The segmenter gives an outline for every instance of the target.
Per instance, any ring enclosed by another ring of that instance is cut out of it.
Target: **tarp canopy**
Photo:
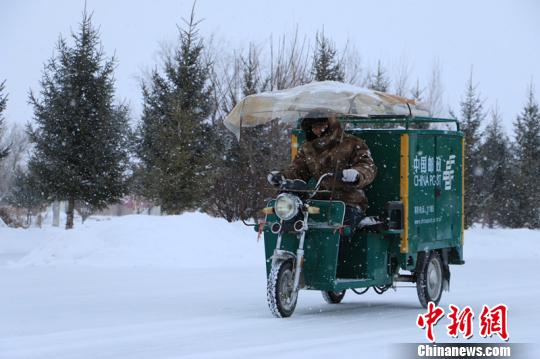
[[[333,81],[325,81],[321,82],[314,82],[304,85],[284,90],[267,92],[251,95],[246,97],[238,103],[224,120],[225,126],[239,137],[241,127],[251,127],[268,123],[274,119],[284,123],[295,123],[298,119],[315,110],[328,113],[334,113],[338,115],[355,115],[359,116],[380,115],[402,115],[427,116],[428,112],[423,106],[418,104],[413,100],[373,90]]]

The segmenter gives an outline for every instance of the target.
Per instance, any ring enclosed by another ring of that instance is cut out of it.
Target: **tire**
[[[418,296],[421,305],[425,308],[427,308],[429,302],[434,302],[437,306],[441,298],[444,284],[443,263],[439,254],[435,251],[431,251],[419,265],[419,269],[417,272],[417,279],[416,284]]]
[[[329,304],[339,304],[345,296],[346,290],[342,290],[344,291],[336,291],[338,292],[330,291],[321,291],[324,300]]]
[[[297,302],[298,292],[294,293],[292,291],[294,281],[293,260],[287,260],[285,261],[281,261],[272,266],[267,282],[267,301],[271,312],[275,317],[282,318],[290,317],[294,312]]]

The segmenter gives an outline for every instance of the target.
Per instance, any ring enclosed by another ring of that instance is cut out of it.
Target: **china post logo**
[[[452,188],[452,184],[454,177],[454,171],[453,167],[455,164],[455,160],[456,156],[454,155],[450,155],[448,160],[446,162],[446,166],[444,172],[443,170],[443,175],[444,189],[447,190],[451,190]]]
[[[415,187],[441,187],[447,191],[452,190],[452,185],[455,178],[456,155],[450,154],[446,160],[441,156],[436,156],[424,155],[421,151],[414,156],[412,164],[413,174],[413,183]]]

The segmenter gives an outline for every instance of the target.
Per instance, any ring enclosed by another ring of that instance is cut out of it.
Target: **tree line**
[[[27,210],[29,217],[53,201],[68,201],[66,228],[72,228],[75,208],[88,214],[116,202],[127,195],[152,202],[169,215],[197,209],[231,221],[255,218],[273,192],[266,182],[266,175],[270,170],[282,168],[290,161],[289,128],[276,121],[263,126],[242,129],[240,141],[223,126],[225,115],[244,97],[259,92],[285,89],[315,81],[331,80],[345,82],[416,99],[427,104],[431,115],[438,116],[444,111],[439,63],[435,62],[428,82],[412,81],[409,63],[401,61],[394,81],[380,60],[374,70],[366,70],[361,66],[359,54],[348,45],[341,49],[322,31],[315,34],[313,46],[297,32],[271,40],[266,53],[252,43],[243,51],[218,52],[212,42],[199,34],[200,24],[193,11],[179,28],[178,43],[164,55],[162,65],[155,67],[141,84],[143,103],[141,116],[132,127],[129,106],[116,98],[114,74],[117,59],[106,56],[91,15],[84,11],[78,30],[71,34],[71,41],[61,37],[51,58],[44,66],[38,92],[31,92],[28,99],[35,112],[25,131],[14,129],[0,143],[0,203]],[[462,98],[457,118],[465,135],[466,153],[465,183],[466,187],[465,205],[466,227],[478,222],[487,226],[540,228],[540,114],[532,83],[529,88],[523,109],[514,122],[514,141],[506,135],[502,126],[502,116],[497,108],[488,110],[471,73]],[[5,130],[3,114],[8,100],[5,81],[0,83],[0,137]],[[6,210],[0,210],[0,216],[8,221]]]

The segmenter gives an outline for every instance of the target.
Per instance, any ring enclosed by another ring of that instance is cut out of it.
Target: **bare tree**
[[[219,133],[218,145],[222,156],[215,166],[228,181],[219,180],[213,184],[211,194],[206,211],[229,220],[248,219],[257,216],[257,212],[264,206],[266,198],[270,196],[266,176],[270,170],[281,168],[288,163],[290,150],[288,129],[277,121],[253,128],[243,128],[239,142],[223,125],[223,119],[243,97],[271,89],[276,90],[298,85],[309,81],[309,54],[307,44],[299,41],[297,32],[292,38],[284,35],[280,40],[277,47],[271,44],[270,51],[271,56],[264,56],[256,44],[249,44],[248,48],[238,49],[225,55],[220,54],[219,61],[215,61],[210,79],[214,90],[215,101],[221,105],[214,113],[217,126],[213,128]]]
[[[219,126],[228,112],[230,112],[239,100],[240,82],[239,76],[240,74],[239,70],[240,66],[236,52],[232,54],[223,53],[216,57],[210,72],[209,79],[212,89],[213,102],[215,105],[211,114],[212,126]],[[220,51],[213,48],[208,51],[215,52]]]
[[[241,69],[242,63],[241,56],[236,52],[230,60],[226,65],[224,69],[224,73],[223,84],[222,83],[224,97],[223,98],[222,107],[225,113],[226,114],[230,112],[234,107],[241,99],[242,93],[242,73]]]
[[[407,97],[409,89],[409,83],[410,75],[412,68],[407,58],[403,54],[399,60],[396,71],[394,83],[394,93],[399,96]]]
[[[410,94],[413,100],[414,99],[418,104],[418,102],[422,102],[424,99],[424,94],[425,90],[424,88],[420,86],[420,82],[418,78],[417,77],[415,85],[410,90]]]
[[[300,38],[298,26],[290,39],[287,35],[280,36],[277,41],[277,45],[274,44],[273,37],[270,38],[270,68],[269,75],[270,81],[269,86],[269,90],[280,90],[304,84],[309,82],[313,79],[310,72],[311,66],[311,61],[308,41],[306,37]]]
[[[433,62],[430,78],[428,84],[426,98],[426,103],[429,109],[430,116],[437,116],[442,114],[443,110],[443,95],[444,91],[441,78],[441,74],[442,72],[440,63],[437,57]]]
[[[345,73],[345,82],[350,84],[359,86],[363,85],[363,76],[364,71],[362,63],[362,58],[359,52],[355,47],[351,46],[348,40],[341,54],[340,62],[342,65],[343,72]]]

